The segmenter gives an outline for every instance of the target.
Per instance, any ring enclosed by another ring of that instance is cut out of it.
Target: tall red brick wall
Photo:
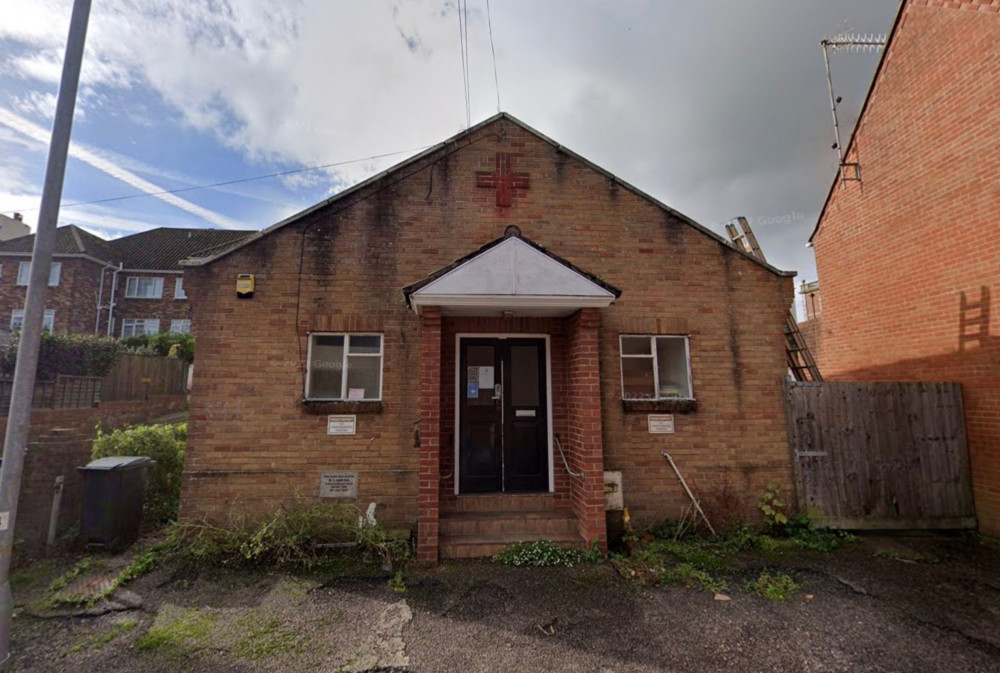
[[[784,354],[781,326],[793,294],[791,278],[780,277],[510,122],[498,122],[249,246],[208,266],[187,271],[198,348],[182,516],[227,516],[232,508],[259,510],[299,497],[315,502],[323,470],[359,470],[359,502],[380,502],[380,517],[413,525],[417,514],[419,451],[413,445],[413,426],[420,418],[421,320],[404,306],[401,289],[502,235],[507,225],[518,225],[526,237],[625,291],[614,305],[602,311],[598,338],[605,468],[625,470],[625,500],[639,522],[679,515],[687,499],[660,451],[669,448],[690,480],[708,487],[729,473],[747,499],[754,500],[770,481],[790,486],[790,467],[782,401]],[[313,414],[301,403],[308,331],[382,331],[385,342],[383,400],[379,410],[358,411],[356,436],[326,436],[324,414]],[[648,435],[645,412],[626,412],[621,404],[619,333],[690,334],[696,412],[678,417],[674,435]],[[494,190],[475,187],[475,171],[493,171],[496,151],[514,152],[514,170],[530,173],[530,189],[516,190],[511,208],[497,208]],[[250,300],[235,298],[236,274],[256,273],[256,294]],[[446,437],[453,410],[446,375],[442,387],[442,437]],[[441,358],[454,346],[446,318]],[[564,476],[557,460],[557,490]]]
[[[996,57],[1000,36],[1000,6],[986,2],[936,2],[921,0],[908,2],[847,159],[860,162],[862,181],[837,185],[813,242],[823,297],[823,332],[819,366],[826,377],[841,380],[949,380],[963,383],[975,498],[982,531],[1000,536],[1000,324],[992,307],[981,338],[960,343],[961,293],[972,302],[1000,297],[1000,244],[995,236],[1000,222],[1000,60]]]
[[[153,396],[149,400],[126,402],[104,402],[99,407],[76,409],[37,409],[32,412],[15,529],[16,553],[19,558],[35,557],[44,553],[53,499],[56,476],[64,477],[64,483],[57,529],[61,533],[79,524],[82,500],[82,479],[77,468],[90,462],[92,445],[97,425],[106,432],[128,424],[145,423],[183,408],[187,397],[182,396]],[[0,421],[0,435],[6,431],[6,418]]]

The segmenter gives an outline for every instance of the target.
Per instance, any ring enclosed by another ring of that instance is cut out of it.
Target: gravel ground
[[[456,671],[1000,671],[1000,552],[970,536],[865,536],[859,543],[839,552],[740,557],[738,569],[726,574],[729,601],[679,585],[651,588],[620,578],[609,565],[542,569],[508,568],[484,562],[446,563],[435,569],[409,572],[405,593],[392,591],[384,578],[303,576],[214,570],[194,572],[162,567],[133,583],[123,595],[88,616],[39,616],[30,610],[31,587],[15,591],[21,606],[14,621],[14,671],[111,671],[118,673],[265,671]],[[786,603],[773,603],[741,588],[763,570],[787,572],[803,587]],[[38,577],[35,591],[51,578]]]

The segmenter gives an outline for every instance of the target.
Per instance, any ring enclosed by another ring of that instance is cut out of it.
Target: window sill
[[[662,399],[658,400],[622,400],[623,408],[626,413],[633,412],[650,412],[679,413],[684,414],[693,412],[697,410],[697,400],[693,399]]]
[[[301,404],[303,409],[304,413],[312,415],[343,414],[351,414],[382,413],[382,401],[330,401],[302,400]]]

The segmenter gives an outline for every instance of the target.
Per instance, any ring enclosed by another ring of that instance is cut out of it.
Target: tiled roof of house
[[[57,227],[54,254],[85,254],[110,263],[117,263],[120,256],[108,242],[74,225]],[[33,250],[35,235],[31,234],[0,242],[0,253],[30,254]]]
[[[220,252],[248,237],[260,233],[252,230],[224,230],[177,228],[158,228],[109,241],[94,235],[74,225],[58,227],[54,255],[84,254],[116,266],[121,263],[127,269],[181,270],[180,260],[213,252]],[[31,254],[34,243],[34,234],[0,242],[0,253]]]
[[[221,250],[259,232],[251,230],[225,230],[166,228],[162,227],[120,238],[110,242],[126,268],[133,269],[181,270],[180,260],[195,256],[208,249]]]

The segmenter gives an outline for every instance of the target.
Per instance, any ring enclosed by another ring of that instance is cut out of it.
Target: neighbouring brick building
[[[159,228],[109,241],[96,236],[74,225],[58,227],[45,308],[44,326],[49,330],[76,333],[104,334],[121,337],[160,332],[190,332],[191,307],[183,288],[183,269],[178,262],[191,255],[210,251],[220,246],[228,246],[258,232]],[[0,328],[18,330],[22,320],[34,235],[27,235],[0,242]]]
[[[362,508],[375,501],[380,520],[417,528],[418,558],[483,555],[519,538],[606,542],[604,471],[621,471],[624,502],[639,523],[678,517],[688,502],[662,451],[669,450],[688,480],[703,494],[727,484],[749,504],[771,483],[789,486],[791,470],[782,400],[785,354],[782,329],[793,292],[791,273],[779,271],[731,247],[725,240],[514,119],[502,113],[225,251],[185,261],[199,351],[182,496],[182,518],[224,520],[234,513],[264,514],[279,503],[355,493]]]
[[[825,378],[836,380],[956,381],[962,383],[975,502],[981,531],[1000,536],[1000,334],[991,296],[1000,294],[1000,62],[1000,4],[986,0],[954,2],[906,0],[901,7],[852,138],[845,148],[845,162],[860,165],[860,181],[835,179],[812,238],[823,295],[819,366]]]

